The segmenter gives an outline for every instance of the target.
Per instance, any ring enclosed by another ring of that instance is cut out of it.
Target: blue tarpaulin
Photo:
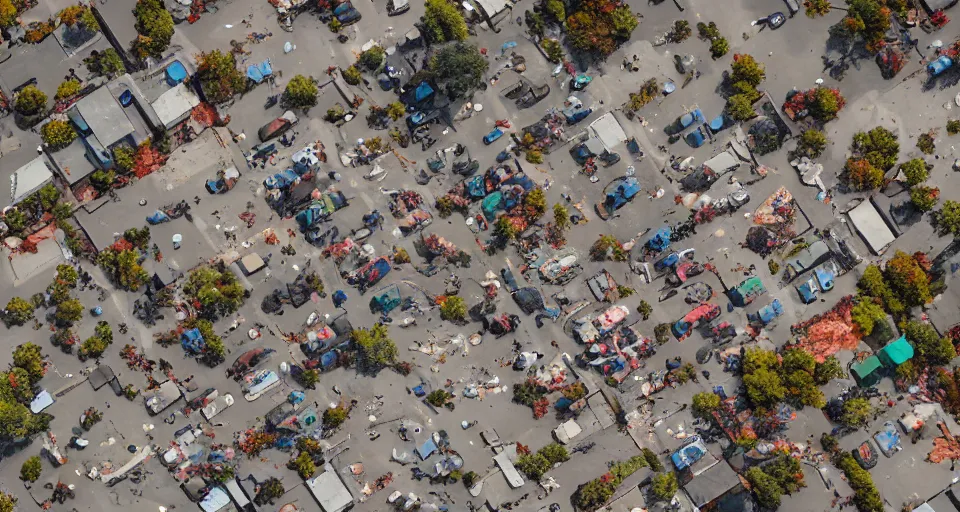
[[[180,61],[175,61],[165,68],[166,81],[171,87],[175,86],[184,81],[187,75],[186,69]]]
[[[433,88],[427,82],[423,82],[419,84],[415,90],[414,96],[414,100],[418,103],[427,99],[431,97],[435,92]]]
[[[181,346],[188,354],[199,354],[205,347],[205,342],[198,328],[194,328],[181,333]]]
[[[778,299],[774,299],[774,301],[770,304],[761,309],[756,313],[748,315],[748,320],[752,322],[757,322],[764,326],[768,324],[776,318],[782,315],[784,312],[782,305]]]
[[[264,79],[272,74],[272,66],[269,59],[267,59],[260,63],[251,65],[247,67],[247,77],[257,83],[261,83]]]
[[[484,180],[482,176],[476,176],[468,180],[466,184],[466,188],[469,195],[473,198],[480,198],[486,196],[486,189]]]
[[[503,195],[501,192],[497,191],[484,198],[482,202],[482,210],[485,217],[488,221],[492,221],[495,217],[497,212],[499,209],[503,200]]]
[[[371,312],[387,314],[397,307],[403,302],[398,284],[393,284],[379,290],[375,293],[369,304]]]
[[[416,449],[418,456],[423,460],[425,460],[438,450],[437,446],[431,437]]]
[[[165,213],[161,211],[157,210],[152,214],[150,216],[146,217],[146,221],[151,225],[155,225],[170,221],[170,217]]]
[[[655,251],[662,251],[667,249],[670,244],[670,237],[673,231],[668,227],[661,227],[647,243],[648,248]]]

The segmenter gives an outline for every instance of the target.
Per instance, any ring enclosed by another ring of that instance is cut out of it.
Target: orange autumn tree
[[[912,307],[924,305],[932,300],[932,293],[930,287],[930,278],[922,264],[928,262],[926,255],[920,251],[912,255],[898,250],[892,259],[888,260],[884,269],[884,275],[892,290],[908,307]]]

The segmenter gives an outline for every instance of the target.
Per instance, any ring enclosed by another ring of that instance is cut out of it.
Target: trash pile
[[[855,350],[859,344],[860,340],[851,317],[851,310],[853,306],[854,296],[850,295],[841,298],[835,306],[828,311],[791,326],[791,333],[797,336],[797,345],[815,358],[817,362],[822,363],[827,357],[835,354],[841,350]]]
[[[786,188],[781,187],[764,201],[762,205],[756,210],[753,216],[754,226],[749,229],[746,239],[745,246],[764,257],[781,247],[796,236],[793,226],[797,215],[796,205],[790,192]]]

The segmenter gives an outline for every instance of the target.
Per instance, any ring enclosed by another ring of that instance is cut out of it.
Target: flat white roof
[[[15,171],[10,177],[11,185],[11,200],[14,205],[35,192],[52,180],[53,175],[46,161],[45,157],[42,155]]]
[[[165,92],[155,101],[151,105],[164,127],[168,129],[177,123],[183,120],[184,116],[189,114],[192,109],[200,104],[200,99],[186,83],[181,83]]]
[[[484,12],[490,17],[494,16],[507,8],[507,4],[506,0],[475,0]]]
[[[106,148],[130,134],[135,132],[135,128],[118,102],[105,85],[97,89],[76,103],[76,108],[101,144]]]
[[[590,127],[603,144],[609,151],[613,151],[613,147],[625,141],[627,137],[620,123],[612,113],[608,112],[590,124]]]
[[[337,475],[333,467],[328,465],[323,473],[305,482],[311,493],[320,505],[323,512],[340,512],[353,503],[353,498],[349,491]]]
[[[848,212],[848,216],[853,224],[864,239],[872,252],[878,255],[882,254],[883,250],[897,238],[889,228],[872,202],[868,200],[864,200],[861,204]]]

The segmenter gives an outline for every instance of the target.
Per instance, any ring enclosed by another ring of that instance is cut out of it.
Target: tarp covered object
[[[198,328],[194,328],[186,331],[181,334],[181,346],[188,354],[199,354],[205,347],[205,342]]]
[[[735,306],[742,307],[752,303],[758,297],[766,293],[766,290],[759,277],[753,276],[742,282],[730,292],[730,297]]]
[[[914,355],[914,348],[906,339],[904,335],[882,348],[878,353],[878,357],[882,364],[888,367],[896,367],[911,359]]]
[[[402,301],[400,290],[398,285],[394,284],[381,289],[374,293],[374,296],[371,298],[370,305],[371,312],[387,314],[400,305]]]
[[[876,385],[882,378],[882,365],[878,356],[870,356],[862,361],[851,365],[851,373],[860,387],[868,387]]]
[[[692,465],[702,458],[707,453],[707,449],[703,442],[699,437],[695,437],[694,441],[678,450],[671,455],[671,459],[678,471],[681,471]]]
[[[544,304],[543,297],[537,289],[532,287],[526,287],[520,289],[513,293],[513,297],[515,301],[524,313],[528,314],[528,315],[543,308]]]
[[[257,83],[261,83],[264,79],[272,74],[272,67],[269,59],[259,63],[252,64],[247,67],[247,77]]]
[[[783,314],[784,312],[782,305],[778,299],[774,299],[774,301],[752,314],[748,314],[748,320],[752,323],[756,323],[764,326]]]
[[[882,430],[876,433],[873,437],[881,451],[885,456],[890,457],[901,448],[901,443],[900,434],[894,423],[887,421],[883,426]]]

